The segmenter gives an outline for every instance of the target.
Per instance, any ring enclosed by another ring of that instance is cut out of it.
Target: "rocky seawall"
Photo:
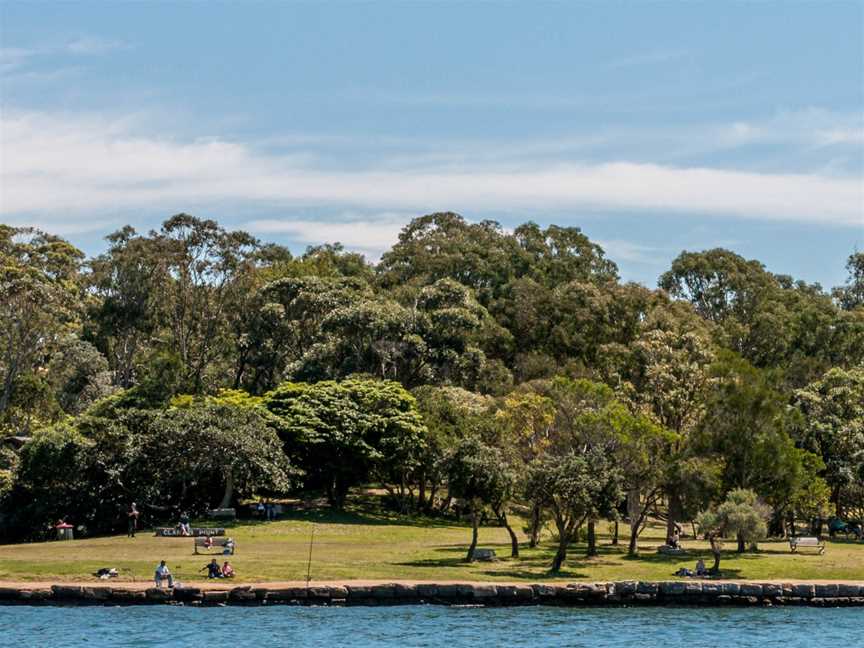
[[[341,585],[297,587],[272,587],[256,585],[219,589],[184,586],[171,589],[155,588],[143,589],[121,586],[100,586],[57,585],[35,588],[25,586],[0,588],[0,605],[131,605],[164,604],[200,606],[243,605],[328,605],[332,606],[430,604],[487,606],[491,607],[531,605],[576,606],[629,606],[678,605],[717,606],[771,606],[864,607],[864,584],[787,584],[742,582],[618,581],[603,583],[544,584],[505,584],[484,583]]]

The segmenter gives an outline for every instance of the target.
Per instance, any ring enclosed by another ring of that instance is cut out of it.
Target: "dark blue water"
[[[74,646],[109,647],[178,646],[220,648],[239,646],[295,646],[410,647],[431,646],[451,648],[517,645],[530,648],[574,646],[598,647],[683,648],[755,647],[780,646],[784,648],[861,646],[864,639],[864,609],[771,608],[767,609],[651,608],[630,609],[526,608],[451,608],[432,606],[336,608],[296,607],[238,607],[214,608],[153,607],[125,608],[0,607],[0,635],[4,645],[17,648]]]

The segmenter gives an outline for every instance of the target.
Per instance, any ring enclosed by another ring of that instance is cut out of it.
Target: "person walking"
[[[138,519],[140,514],[136,507],[136,503],[132,502],[127,513],[128,526],[127,529],[127,536],[134,538],[136,532]]]

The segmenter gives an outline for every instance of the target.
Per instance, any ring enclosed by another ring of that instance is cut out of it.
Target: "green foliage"
[[[284,383],[265,396],[264,405],[280,419],[280,432],[291,455],[296,457],[307,475],[307,486],[325,488],[332,506],[339,508],[343,506],[348,489],[371,478],[375,474],[387,474],[397,470],[402,473],[413,470],[419,463],[424,444],[425,426],[417,410],[415,398],[398,383],[365,379],[351,379],[340,382],[326,381],[315,383]]]
[[[860,500],[860,486],[864,481],[864,368],[855,368],[848,370],[834,368],[812,383],[794,393],[796,404],[802,415],[800,422],[800,439],[805,448],[818,454],[824,462],[826,480],[831,488],[831,500],[834,504],[836,516],[842,516],[847,508],[864,508],[864,501]]]
[[[757,541],[764,538],[767,532],[766,522],[772,510],[759,500],[755,492],[745,489],[737,489],[729,492],[725,500],[715,508],[704,511],[697,516],[697,525],[703,533],[712,537],[712,547],[717,543],[716,536],[733,536],[737,538],[740,552],[744,552],[744,547],[748,545],[755,550]]]

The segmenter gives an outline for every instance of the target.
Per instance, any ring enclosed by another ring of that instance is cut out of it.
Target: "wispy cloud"
[[[130,48],[128,44],[122,41],[89,36],[77,38],[71,41],[65,46],[65,50],[73,54],[82,55],[98,55],[107,53],[113,51]]]
[[[150,207],[179,210],[189,205],[241,204],[299,209],[323,206],[389,212],[425,212],[443,209],[541,212],[572,209],[615,210],[726,216],[766,220],[804,222],[859,228],[864,220],[864,189],[859,177],[829,177],[817,174],[771,174],[703,167],[681,167],[623,160],[600,163],[523,163],[512,166],[480,164],[453,169],[432,164],[413,166],[406,170],[368,165],[358,169],[319,168],[303,157],[264,153],[242,143],[215,139],[185,141],[130,133],[127,122],[108,122],[103,118],[18,112],[1,114],[0,214],[6,216],[62,214],[65,219],[71,211],[98,216],[115,209]],[[310,231],[309,221],[292,225],[298,237]]]
[[[390,212],[384,212],[366,216],[347,214],[339,215],[336,220],[328,222],[310,219],[266,219],[249,221],[241,226],[244,230],[259,234],[286,234],[295,242],[306,244],[320,244],[326,242],[341,242],[351,249],[363,252],[373,258],[377,258],[395,243],[401,230],[414,214],[398,214]]]
[[[659,50],[636,54],[628,57],[624,57],[607,62],[606,66],[610,68],[624,68],[667,63],[673,61],[682,59],[688,56],[688,52],[684,50]]]

